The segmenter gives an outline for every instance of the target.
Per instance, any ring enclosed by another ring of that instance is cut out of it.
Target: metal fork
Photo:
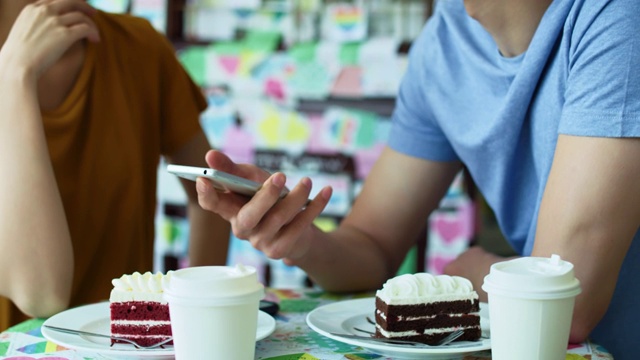
[[[415,347],[423,347],[428,348],[436,346],[444,346],[448,344],[459,337],[464,333],[464,330],[456,330],[440,341],[434,345],[430,345],[423,343],[415,341],[394,339],[388,338],[378,338],[370,336],[363,336],[351,334],[331,333],[331,335],[347,338],[361,340],[377,342],[396,345],[407,345]]]
[[[457,330],[451,333],[441,340],[436,344],[432,346],[443,346],[448,344],[454,341],[464,334],[464,330],[460,329]],[[374,333],[370,331],[355,327],[353,327],[354,330],[372,335],[374,335]],[[375,321],[374,321],[367,316],[366,318],[367,322],[368,322],[373,325],[376,325]]]
[[[407,345],[415,347],[423,347],[428,348],[426,347],[432,347],[426,344],[413,341],[403,340],[398,340],[386,338],[377,338],[369,336],[363,336],[351,334],[333,333],[329,333],[332,335],[349,339],[353,339],[360,340],[376,342],[395,345]]]
[[[133,345],[139,349],[153,349],[164,345],[173,340],[171,336],[157,343],[149,345],[141,345],[134,341],[126,338],[84,331],[64,328],[48,325],[42,325],[45,327],[52,330],[76,335],[82,335],[96,337],[108,338],[112,340],[125,342]]]
[[[464,330],[460,329],[458,329],[439,341],[437,345],[440,346],[446,345],[454,341],[460,337],[464,334]]]

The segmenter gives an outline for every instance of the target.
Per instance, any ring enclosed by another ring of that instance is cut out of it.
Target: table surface
[[[343,300],[372,297],[372,293],[346,296],[327,293],[316,289],[268,289],[266,299],[278,302],[281,310],[276,316],[276,330],[269,337],[257,342],[255,359],[270,360],[331,360],[346,359],[353,360],[376,359],[391,359],[363,348],[332,340],[312,330],[306,323],[306,315],[317,307]],[[60,360],[95,360],[108,358],[99,354],[83,353],[65,348],[46,340],[42,335],[40,328],[45,319],[31,319],[0,333],[0,359],[25,360],[37,359]],[[581,344],[571,345],[568,350],[566,360],[607,360],[613,358],[606,350],[590,342]],[[482,360],[491,359],[490,351],[483,351],[464,356],[463,360]]]

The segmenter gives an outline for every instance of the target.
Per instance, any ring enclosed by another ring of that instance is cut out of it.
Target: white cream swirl
[[[478,296],[469,280],[458,276],[440,275],[434,275],[427,273],[417,273],[401,275],[388,280],[376,294],[377,297],[389,304],[397,305],[419,303],[426,303],[439,301],[464,300],[476,300]]]
[[[172,271],[170,271],[165,275],[159,272],[154,274],[150,272],[142,274],[135,272],[130,275],[122,275],[120,278],[112,279],[113,288],[110,295],[110,302],[141,301],[153,301],[164,302],[163,297],[164,289],[168,286],[171,277]]]

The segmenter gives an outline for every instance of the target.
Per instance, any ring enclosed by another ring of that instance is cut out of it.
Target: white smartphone
[[[262,184],[215,169],[189,166],[168,164],[167,171],[180,177],[194,181],[195,181],[197,177],[204,177],[211,180],[215,188],[221,191],[229,191],[247,196],[252,196],[261,188]],[[280,196],[282,199],[289,191],[284,188]]]

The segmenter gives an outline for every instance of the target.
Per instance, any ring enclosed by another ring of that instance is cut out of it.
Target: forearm
[[[221,265],[225,265],[227,261],[230,235],[230,224],[225,220],[216,214],[202,209],[197,202],[188,204],[188,211],[190,231],[189,258],[190,266]]]
[[[478,293],[480,302],[488,302],[488,295],[482,288],[484,281],[484,277],[489,274],[491,266],[497,262],[508,261],[516,257],[503,257],[486,251],[478,245],[470,248],[459,256],[453,261],[445,266],[444,271],[445,274],[459,276],[466,278],[471,282],[475,291]]]
[[[388,254],[364,234],[350,227],[343,226],[337,231],[330,233],[326,233],[314,226],[309,228],[307,237],[310,242],[310,248],[304,257],[294,261],[286,260],[288,264],[298,266],[305,270],[314,282],[327,291],[340,292],[351,292],[377,290],[389,278],[395,273],[396,267],[389,261]]]
[[[0,179],[0,183],[6,191],[0,192],[0,211],[3,215],[0,219],[0,272],[7,281],[0,283],[0,293],[10,298],[26,313],[36,316],[47,316],[64,308],[68,304],[73,273],[73,253],[65,215],[47,149],[37,97],[35,76],[27,70],[8,66],[0,66],[0,167],[8,170]]]
[[[587,338],[590,333],[604,315],[612,298],[617,281],[620,268],[624,258],[628,245],[616,249],[611,245],[623,240],[628,244],[633,236],[633,231],[628,230],[614,229],[596,217],[589,219],[589,216],[579,217],[569,214],[561,215],[557,213],[554,222],[560,222],[564,226],[554,226],[547,223],[548,219],[544,217],[540,222],[537,238],[541,238],[540,245],[536,244],[532,256],[542,256],[547,257],[554,253],[560,254],[566,260],[574,264],[575,276],[580,280],[582,292],[576,299],[570,341],[575,342],[580,342]],[[554,245],[542,240],[542,238],[571,239],[575,241],[562,241]]]
[[[414,158],[397,152],[386,147],[376,163],[352,208],[337,230],[326,234],[313,225],[313,221],[321,214],[331,198],[331,187],[324,187],[308,202],[313,184],[310,178],[304,178],[291,188],[287,196],[278,198],[286,182],[284,174],[278,173],[267,176],[264,171],[253,166],[235,164],[230,158],[219,152],[208,152],[206,158],[210,167],[222,170],[236,175],[264,181],[260,191],[248,202],[234,194],[218,192],[207,179],[199,178],[197,182],[198,201],[203,208],[220,214],[232,224],[234,233],[240,238],[250,241],[253,247],[261,251],[269,258],[284,260],[286,264],[300,267],[319,285],[328,291],[347,292],[378,289],[388,278],[394,276],[409,250],[416,242],[430,212],[436,207],[460,168],[457,162],[443,163]],[[404,176],[410,173],[414,176]]]
[[[305,252],[305,259],[295,260],[313,279],[327,290],[338,291],[355,291],[379,289],[386,280],[394,276],[411,247],[415,245],[421,232],[427,224],[427,217],[438,205],[460,168],[458,163],[441,163],[412,158],[387,148],[378,159],[350,212],[335,232],[325,234],[314,228],[308,231],[311,249]]]

